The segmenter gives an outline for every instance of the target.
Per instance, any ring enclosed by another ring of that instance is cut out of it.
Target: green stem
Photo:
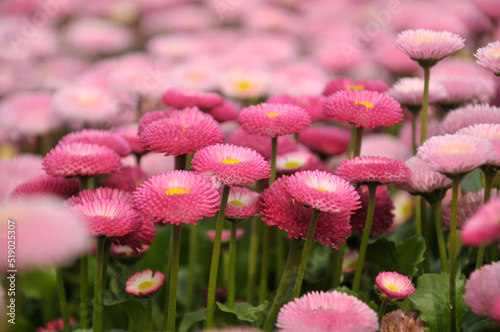
[[[417,149],[416,137],[417,125],[417,113],[412,113],[412,143],[413,155],[416,155]]]
[[[424,72],[424,86],[423,97],[422,106],[421,139],[421,144],[422,144],[426,141],[427,137],[427,129],[428,107],[429,92],[430,72],[430,67],[425,67],[423,68]]]
[[[268,187],[270,187],[274,182],[276,178],[276,161],[277,155],[278,139],[278,135],[272,137],[272,146],[271,165],[271,175],[270,175]]]
[[[216,228],[216,232],[213,247],[211,263],[209,277],[209,281],[207,299],[207,310],[206,329],[214,329],[215,325],[214,321],[215,303],[216,287],[219,263],[220,257],[221,241],[221,237],[225,218],[225,214],[230,188],[229,186],[224,185],[223,190],[220,209],[218,213]]]
[[[67,305],[66,294],[64,285],[63,274],[62,269],[58,267],[57,269],[56,267],[56,278],[58,295],[61,314],[64,326],[64,330],[65,332],[69,332],[70,330],[70,326],[68,310]]]
[[[274,230],[275,234],[276,246],[276,260],[275,269],[276,285],[279,283],[284,266],[285,258],[285,239],[284,239],[282,230],[278,227],[275,227]]]
[[[177,294],[178,275],[179,265],[180,246],[181,238],[181,225],[177,225],[173,224],[172,226],[173,242],[171,254],[170,265],[170,275],[169,292],[168,313],[166,318],[167,320],[167,331],[175,332],[176,318]]]
[[[89,300],[88,291],[88,255],[81,256],[80,263],[80,326],[82,330],[88,329],[88,298]]]
[[[193,302],[195,283],[198,252],[198,225],[190,225],[189,232],[189,242],[188,265],[188,276],[187,287],[186,304],[185,311],[188,312],[191,310]]]
[[[421,198],[420,201],[420,211],[422,234],[423,237],[425,242],[424,261],[424,270],[425,274],[430,272],[430,267],[429,248],[428,250],[429,244],[429,239],[427,223],[427,208],[425,199]]]
[[[165,286],[165,307],[163,325],[163,331],[167,330],[168,326],[168,316],[170,299],[170,288],[171,268],[172,254],[173,250],[174,238],[174,233],[172,228],[170,234],[169,247],[167,256],[166,269],[164,284]]]
[[[382,301],[382,302],[379,308],[378,313],[379,322],[381,322],[386,310],[387,306],[386,302]]]
[[[421,215],[420,202],[422,198],[419,196],[415,196],[414,198],[414,202],[415,222],[416,232],[418,235],[422,235],[422,222]]]
[[[456,324],[456,264],[457,220],[457,213],[458,195],[460,184],[461,178],[459,179],[453,179],[452,186],[452,198],[451,219],[450,223],[449,252],[449,259],[450,263],[449,272],[449,283],[450,287],[449,291],[450,319],[450,332],[455,332],[457,327]]]
[[[95,280],[94,297],[93,330],[95,332],[103,332],[103,313],[104,309],[103,302],[103,290],[107,273],[107,266],[111,244],[111,239],[106,237],[99,237],[97,240],[97,254],[96,259]]]
[[[348,147],[347,153],[347,157],[349,160],[352,156],[353,151],[355,143],[356,137],[356,128],[353,124],[351,131],[351,134]]]
[[[488,170],[483,170],[484,178],[484,203],[488,202],[491,196],[491,192],[493,179],[496,173],[492,171]],[[486,250],[486,246],[482,245],[483,246],[479,246],[478,251],[476,262],[476,269],[480,269],[482,267],[484,259],[485,252]]]
[[[360,156],[361,149],[363,136],[364,130],[364,128],[360,126],[356,128],[356,135],[355,144],[354,153],[353,157],[357,157]]]
[[[287,290],[289,286],[293,273],[294,267],[296,263],[300,249],[302,240],[293,238],[292,242],[288,256],[282,276],[276,294],[265,322],[263,328],[264,331],[271,331],[274,325],[278,312],[285,300]]]
[[[153,298],[148,298],[150,299],[146,299],[146,307],[148,318],[147,327],[146,331],[151,332],[153,332],[153,309],[152,311],[153,303]]]
[[[257,270],[257,260],[259,241],[259,232],[261,220],[259,216],[253,216],[251,223],[250,240],[249,257],[247,275],[246,303],[252,303],[254,299],[254,294],[255,282]]]
[[[369,202],[366,220],[365,226],[359,251],[359,254],[354,277],[353,286],[352,290],[357,293],[359,291],[362,273],[364,261],[367,249],[369,239],[371,231],[374,214],[377,183],[368,183],[369,193]]]
[[[228,294],[228,306],[230,309],[234,309],[235,303],[235,290],[236,286],[235,282],[236,276],[236,236],[237,224],[231,221],[230,226],[230,233],[229,256],[229,270],[228,277],[229,275]]]
[[[267,291],[267,282],[269,262],[270,242],[270,237],[271,227],[266,224],[264,227],[262,253],[260,282],[259,291],[259,304],[263,303],[266,297]]]
[[[339,245],[339,249],[337,253],[337,257],[335,267],[335,272],[333,280],[332,288],[336,288],[340,286],[342,274],[343,266],[343,262],[345,254],[346,244],[346,239],[344,239],[344,242]]]
[[[306,267],[313,241],[313,236],[314,232],[320,213],[319,211],[313,210],[312,219],[308,231],[307,237],[304,246],[298,270],[295,284],[293,292],[293,298],[297,298],[300,294],[302,283],[305,273]]]
[[[434,219],[436,234],[438,242],[440,259],[441,263],[441,271],[448,273],[448,267],[447,263],[448,261],[446,249],[446,245],[443,227],[442,222],[442,203],[440,199],[436,202],[431,204],[431,207]]]

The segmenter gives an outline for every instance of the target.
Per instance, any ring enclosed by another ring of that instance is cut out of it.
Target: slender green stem
[[[225,214],[230,188],[229,186],[224,185],[223,190],[220,209],[218,214],[216,227],[216,231],[213,248],[212,255],[210,270],[209,275],[209,280],[207,300],[207,312],[206,329],[214,329],[215,327],[214,317],[215,307],[216,284],[217,282],[218,270],[220,257],[221,241],[221,237],[225,218]]]
[[[425,67],[423,68],[424,72],[424,86],[423,97],[422,106],[421,139],[421,144],[422,144],[426,141],[427,137],[427,129],[428,107],[429,92],[430,72],[430,67]]]
[[[271,173],[268,186],[270,187],[274,182],[276,178],[276,161],[277,155],[278,139],[278,135],[277,135],[273,137],[272,138],[272,146],[271,165]]]
[[[424,260],[424,265],[423,263],[425,273],[429,273],[430,271],[430,267],[429,248],[428,250],[429,244],[428,226],[427,223],[427,211],[426,200],[422,198],[420,198],[420,208],[421,212],[420,213],[421,221],[422,235],[424,239],[425,243]]]
[[[387,306],[386,302],[382,301],[382,302],[379,308],[378,313],[379,322],[381,322],[386,310]]]
[[[236,272],[236,236],[237,224],[231,221],[230,226],[230,230],[231,234],[229,248],[229,270],[228,277],[229,275],[228,294],[228,306],[230,309],[234,309],[235,304]]]
[[[153,304],[153,298],[148,298],[150,299],[146,299],[146,307],[148,318],[147,327],[146,331],[151,332],[153,332],[153,308],[152,310]]]
[[[300,294],[302,283],[305,273],[306,267],[313,241],[313,236],[320,212],[313,209],[312,219],[309,227],[307,236],[300,261],[293,293],[293,298],[297,298]]]
[[[269,261],[270,243],[270,237],[271,227],[266,224],[264,227],[262,253],[260,282],[259,291],[259,304],[263,303],[266,297],[267,292],[268,272]]]
[[[420,202],[422,198],[419,196],[415,196],[414,199],[414,204],[415,220],[416,234],[421,235],[422,235],[422,222],[421,215]]]
[[[88,255],[86,254],[81,257],[80,262],[80,326],[82,330],[88,329],[88,298],[89,300],[88,291]]]
[[[360,156],[361,149],[363,136],[364,130],[364,128],[360,126],[356,128],[356,135],[355,144],[354,153],[353,157],[357,157]]]
[[[436,202],[431,204],[431,209],[433,214],[435,226],[439,249],[439,253],[441,264],[441,272],[448,272],[448,262],[444,232],[442,222],[442,207],[441,209],[442,203],[440,199]]]
[[[259,216],[253,216],[251,223],[250,240],[249,257],[247,275],[246,301],[247,303],[252,303],[254,299],[254,294],[255,282],[257,270],[257,260],[259,240],[259,231],[261,221]]]
[[[274,229],[276,245],[276,255],[275,274],[276,280],[275,284],[277,285],[281,279],[281,275],[283,271],[285,260],[285,239],[283,236],[283,232],[279,227],[275,227]]]
[[[107,266],[111,244],[111,239],[106,237],[99,237],[97,240],[97,254],[96,259],[95,280],[94,297],[93,330],[95,332],[103,332],[103,313],[104,309],[103,302],[103,290],[107,273]]]
[[[198,252],[198,232],[199,228],[198,225],[190,225],[189,230],[189,242],[188,265],[188,276],[187,287],[186,304],[185,311],[188,312],[191,310],[193,302],[194,293],[196,276],[196,272]]]
[[[491,171],[487,170],[483,170],[484,178],[484,203],[488,202],[491,196],[491,192],[493,179],[496,173],[496,172]],[[486,250],[486,246],[482,245],[483,246],[479,246],[478,251],[476,262],[476,269],[480,269],[482,267],[484,259],[485,252]]]
[[[347,157],[349,160],[352,156],[353,151],[355,143],[356,137],[356,128],[353,124],[351,131],[351,134],[349,143],[347,153]]]
[[[163,331],[167,330],[168,326],[168,316],[170,299],[170,288],[171,268],[171,264],[173,248],[174,240],[174,233],[172,229],[171,228],[170,234],[169,247],[167,256],[166,269],[164,284],[165,286],[164,292],[165,290],[165,307],[163,325]]]
[[[335,267],[335,271],[333,281],[332,288],[336,288],[340,286],[342,274],[343,266],[343,260],[345,255],[346,243],[346,239],[344,239],[344,242],[339,245],[339,249],[337,253],[337,257]]]
[[[296,263],[300,250],[302,240],[293,238],[291,245],[288,256],[282,276],[276,294],[265,322],[263,328],[264,331],[271,331],[274,325],[278,312],[285,300],[286,295],[293,273],[294,267]]]
[[[173,242],[170,263],[170,268],[169,299],[167,319],[167,331],[175,332],[176,318],[177,294],[178,275],[179,265],[180,246],[181,238],[181,225],[172,225]]]
[[[70,330],[70,326],[68,310],[67,305],[66,294],[64,285],[63,274],[61,268],[56,268],[56,278],[58,295],[61,314],[64,326],[64,330],[65,332],[69,332]]]
[[[449,259],[450,263],[449,272],[449,283],[450,287],[449,292],[450,316],[450,332],[455,332],[457,327],[456,324],[456,264],[457,220],[457,215],[458,195],[460,184],[461,179],[453,179],[452,186],[452,198],[451,219],[450,223],[449,252]]]
[[[416,135],[417,127],[417,122],[418,116],[417,118],[417,113],[412,113],[412,143],[413,155],[416,155],[417,149]]]
[[[365,226],[359,251],[359,254],[354,277],[353,286],[352,290],[357,293],[360,287],[362,273],[364,261],[366,254],[369,239],[371,231],[374,214],[377,183],[368,183],[369,193],[369,202],[366,220]]]
[[[192,171],[191,165],[193,157],[194,157],[194,153],[190,153],[192,154],[188,154],[186,155],[185,170],[188,171]]]

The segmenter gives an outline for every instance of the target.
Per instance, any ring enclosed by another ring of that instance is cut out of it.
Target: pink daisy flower
[[[163,153],[167,156],[172,155],[176,156],[184,154],[189,154],[207,146],[224,142],[224,134],[216,121],[210,116],[199,111],[198,108],[188,108],[180,111],[172,111],[168,118],[158,120],[148,125],[145,129],[140,132],[139,141],[140,146],[147,150],[159,153]]]
[[[348,78],[343,77],[339,77],[328,82],[322,93],[323,96],[327,97],[340,91],[349,90],[360,91],[365,90],[370,91],[374,91],[382,93],[386,92],[388,90],[388,86],[385,82],[378,80],[363,80],[353,81]]]
[[[123,167],[114,173],[107,177],[102,180],[101,185],[105,187],[115,188],[129,192],[133,192],[137,186],[147,179],[146,173],[138,166],[133,167]]]
[[[390,229],[394,222],[394,203],[386,186],[378,186],[376,190],[375,205],[375,209],[371,231],[371,234],[378,235],[384,235]],[[361,200],[361,208],[355,211],[350,220],[353,232],[363,233],[365,226],[369,202],[369,194],[367,186],[361,186],[357,191]]]
[[[446,57],[464,47],[465,40],[458,35],[447,31],[435,31],[423,29],[416,30],[406,30],[400,33],[394,42],[394,46],[406,54],[413,60],[418,61],[420,65],[423,62],[428,62],[431,67],[433,65],[438,61]]]
[[[500,297],[500,278],[498,277],[500,274],[500,262],[496,262],[489,265],[485,265],[481,269],[473,271],[466,283],[464,296],[465,304],[475,313],[481,316],[488,316],[494,318],[499,322],[500,322],[498,315],[498,304]]]
[[[370,134],[363,137],[363,141],[360,153],[360,156],[369,156],[384,157],[397,160],[405,161],[413,155],[411,148],[404,144],[401,139],[392,135],[383,133],[378,133],[374,134]]]
[[[271,226],[277,226],[281,229],[286,231],[289,238],[306,238],[311,220],[312,216],[312,210],[296,202],[288,193],[285,189],[285,182],[289,177],[285,176],[280,178],[261,194],[260,206],[261,210],[262,220]],[[338,250],[337,243],[343,243],[345,238],[349,237],[351,233],[351,227],[349,221],[350,215],[346,213],[337,213],[335,214],[323,213],[319,215],[313,236],[313,241],[324,244]]]
[[[474,136],[458,134],[448,135],[441,136],[435,136],[429,139],[418,149],[417,156],[427,163],[432,170],[439,172],[449,177],[457,175],[465,174],[484,164],[489,160],[495,157],[495,151],[493,145],[486,139]]]
[[[91,144],[95,144],[106,147],[112,150],[117,153],[120,157],[124,157],[130,155],[131,151],[130,146],[125,139],[115,133],[103,130],[91,129],[85,129],[80,131],[70,133],[66,135],[59,141],[58,145],[63,145],[77,143]]]
[[[113,133],[120,136],[127,142],[130,147],[132,153],[137,154],[141,154],[145,152],[145,150],[139,145],[138,126],[137,124],[131,124],[129,125],[123,126],[114,130]]]
[[[249,184],[261,179],[270,177],[270,166],[261,155],[254,150],[230,144],[217,144],[209,146],[197,151],[192,160],[192,167],[204,176],[212,179],[217,183],[221,183],[228,186]]]
[[[223,102],[223,103],[210,109],[207,113],[208,114],[212,116],[215,120],[219,122],[236,121],[238,118],[239,112],[238,107],[234,103],[226,101]]]
[[[130,294],[141,297],[147,297],[155,295],[159,290],[163,284],[165,279],[165,275],[158,271],[154,273],[149,269],[136,273],[127,280],[126,285],[125,291]]]
[[[346,151],[350,140],[350,132],[344,129],[332,126],[316,126],[306,129],[299,134],[299,142],[315,152],[327,156],[339,154]]]
[[[82,219],[72,213],[67,209],[63,207],[62,201],[51,198],[32,198],[28,199],[17,199],[6,202],[0,203],[0,215],[2,222],[0,226],[0,242],[7,244],[8,228],[8,220],[14,220],[16,224],[16,235],[23,240],[16,243],[16,266],[17,270],[37,269],[52,266],[68,265],[88,250],[90,236]],[[0,271],[8,270],[7,250],[0,250]]]
[[[346,332],[375,332],[379,329],[377,314],[366,304],[353,296],[336,291],[330,292],[316,292],[314,291],[294,300],[282,307],[278,315],[277,322],[277,326],[280,330],[286,332],[313,331]]]
[[[423,98],[424,80],[420,78],[410,77],[406,77],[398,80],[391,88],[388,93],[388,94],[402,105],[408,107],[411,112],[418,112],[422,106]],[[444,87],[437,82],[431,81],[429,85],[429,91],[428,102],[431,104],[438,102],[446,97],[446,91]]]
[[[313,154],[307,151],[295,151],[280,155],[276,159],[276,168],[277,172],[284,173],[293,173],[299,171],[309,170],[316,158]]]
[[[119,155],[109,148],[95,144],[73,143],[71,144],[58,145],[49,152],[45,157],[43,161],[43,169],[49,174],[55,176],[77,176],[75,175],[92,176],[98,174],[107,174],[116,171],[120,167],[121,163]]]
[[[228,197],[228,201],[225,213],[225,217],[228,219],[247,219],[254,215],[258,212],[259,206],[258,208],[259,198],[260,194],[243,187],[232,187]]]
[[[407,181],[411,175],[411,171],[404,162],[382,157],[362,156],[364,157],[357,157],[343,161],[337,168],[336,175],[348,181],[360,184],[375,183],[384,184]]]
[[[311,120],[309,115],[303,108],[287,104],[279,104],[261,103],[261,104],[248,107],[241,110],[238,119],[238,124],[248,133],[271,137],[279,135],[288,135],[300,132],[310,126]]]
[[[498,212],[500,208],[500,198],[494,198],[482,206],[474,213],[470,219],[468,219],[462,227],[461,238],[462,236],[462,241],[465,245],[474,246],[484,246],[499,242],[500,240],[500,219],[498,216]]]
[[[235,145],[249,148],[255,150],[262,155],[267,159],[271,159],[272,151],[272,147],[271,142],[268,137],[264,136],[248,134],[247,132],[240,128],[235,130],[229,137],[228,142]],[[298,147],[295,141],[292,137],[288,136],[278,136],[278,142],[277,155],[279,155],[294,151],[297,151]]]
[[[444,134],[452,134],[463,128],[468,127],[472,125],[485,123],[500,124],[500,108],[486,104],[477,104],[475,105],[469,105],[462,107],[450,112],[441,123],[440,132]]]
[[[12,159],[0,159],[0,183],[3,183],[0,187],[0,200],[8,198],[12,191],[19,185],[38,176],[44,175],[45,173],[42,168],[42,162],[43,160],[40,156],[32,154],[21,154]]]
[[[495,150],[495,158],[487,161],[487,165],[500,166],[500,124],[477,124],[461,129],[456,133],[459,134],[471,135],[481,137],[489,140],[492,144]]]
[[[339,177],[326,172],[316,171],[304,171],[293,174],[286,182],[285,187],[286,191],[295,199],[302,204],[318,211],[329,213],[352,213],[352,210],[360,209],[359,202],[359,196],[352,185]]]
[[[195,90],[187,89],[173,89],[166,90],[161,99],[166,106],[170,106],[178,109],[188,107],[197,107],[201,109],[209,109],[222,104],[223,100],[222,96],[217,93],[199,91]]]
[[[341,122],[348,122],[353,124],[357,127],[372,128],[382,125],[387,126],[391,126],[403,120],[403,112],[398,102],[392,98],[376,91],[350,91],[341,91],[326,98],[323,113],[327,116]]]
[[[267,103],[288,104],[300,107],[306,110],[310,117],[312,122],[325,120],[327,119],[322,113],[324,101],[324,97],[320,96],[310,95],[304,95],[296,97],[286,94],[272,96],[267,99]]]
[[[478,49],[474,55],[477,60],[477,64],[491,71],[496,75],[500,75],[500,41],[496,41],[488,44],[487,46]]]
[[[143,213],[154,218],[155,222],[171,223],[177,225],[184,223],[196,224],[196,221],[206,217],[214,216],[218,210],[220,203],[220,198],[216,188],[211,185],[211,182],[199,175],[191,172],[176,170],[154,176],[148,179],[135,190],[133,196],[135,206]],[[192,202],[196,202],[195,206]]]
[[[80,192],[77,196],[70,197],[66,202],[67,205],[71,207],[82,203],[100,200],[117,200],[131,205],[133,201],[132,194],[129,192],[117,189],[108,188],[102,187],[94,189],[85,189]]]
[[[158,120],[168,118],[171,116],[171,111],[173,110],[168,109],[166,110],[157,110],[149,112],[145,114],[139,119],[138,128],[138,135],[140,135],[143,130],[149,125]]]
[[[480,98],[485,94],[481,89],[481,81],[476,77],[471,76],[449,75],[448,74],[444,75],[437,74],[432,76],[431,81],[441,85],[446,91],[446,96],[436,103],[446,111],[454,109],[468,103],[475,103],[482,100]],[[490,101],[488,96],[487,99],[482,101]]]
[[[79,183],[73,178],[67,178],[55,177],[50,175],[44,174],[29,180],[21,184],[14,189],[11,194],[11,198],[22,196],[52,195],[63,198],[67,198],[77,194],[79,191]]]
[[[411,295],[415,290],[409,278],[396,272],[381,272],[375,279],[376,286],[378,290],[383,296],[389,300],[401,300]]]
[[[231,231],[229,230],[223,230],[221,236],[221,242],[224,243],[229,243],[231,238]],[[206,233],[206,237],[212,242],[216,241],[215,240],[216,231],[214,230],[208,230]],[[236,232],[236,240],[237,240],[241,239],[244,235],[246,230],[242,229],[237,229]]]

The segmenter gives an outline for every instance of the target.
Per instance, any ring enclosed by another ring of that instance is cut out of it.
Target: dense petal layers
[[[356,183],[375,183],[384,184],[407,181],[411,175],[411,171],[404,162],[382,157],[362,156],[364,157],[357,157],[343,161],[337,168],[336,175],[340,176],[348,181]]]
[[[382,272],[376,277],[375,282],[377,287],[381,294],[382,294],[390,300],[401,300],[411,295],[416,290],[412,284],[410,279],[406,276],[400,274],[396,272]]]

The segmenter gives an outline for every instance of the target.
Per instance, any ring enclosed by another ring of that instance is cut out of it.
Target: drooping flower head
[[[489,160],[495,157],[495,151],[492,144],[486,139],[474,136],[458,134],[452,134],[454,135],[435,136],[427,140],[417,151],[417,156],[427,163],[432,170],[439,172],[449,177],[458,176],[465,174],[484,164]]]
[[[113,258],[118,260],[122,262],[129,260],[135,263],[137,258],[141,258],[147,253],[149,249],[149,245],[144,245],[140,250],[134,251],[132,247],[127,245],[121,245],[112,243],[110,250],[110,254]]]
[[[500,278],[497,277],[500,275],[500,262],[496,262],[484,266],[480,269],[473,272],[470,276],[466,283],[464,297],[465,303],[472,311],[478,315],[491,317],[500,323],[500,320],[498,314],[498,303],[500,300]]]
[[[156,222],[171,223],[177,225],[184,223],[189,223],[196,224],[197,220],[215,215],[218,210],[220,203],[220,199],[217,190],[208,180],[197,174],[190,172],[179,170],[164,173],[151,177],[138,187],[134,192],[133,197],[135,206],[143,213],[153,218]]]
[[[270,177],[270,165],[262,156],[254,150],[230,144],[217,144],[209,146],[197,151],[192,160],[192,167],[204,176],[212,179],[217,183],[221,183],[228,186],[249,184],[261,179]]]
[[[207,146],[218,143],[224,142],[224,135],[217,122],[210,116],[201,112],[198,108],[187,108],[183,110],[170,112],[169,117],[155,121],[143,129],[139,135],[139,145],[147,150],[159,153],[163,153],[167,156],[172,155],[176,156],[184,154],[189,154]]]
[[[288,135],[300,132],[310,126],[311,120],[309,115],[303,108],[289,104],[269,103],[261,103],[261,104],[248,107],[241,110],[238,119],[238,124],[248,133],[271,137],[278,135]]]
[[[400,33],[394,42],[394,46],[406,54],[413,60],[417,61],[422,66],[431,66],[446,57],[464,47],[465,40],[458,35],[447,31],[435,31],[424,29],[420,29],[416,30],[406,30]]]
[[[314,291],[294,300],[282,307],[278,315],[277,324],[281,331],[288,332],[313,331],[346,332],[375,332],[379,329],[377,314],[366,304],[353,296],[336,291],[330,292],[316,292]]]
[[[374,91],[341,91],[326,98],[323,111],[326,116],[341,122],[348,122],[353,124],[357,127],[372,128],[383,125],[386,126],[391,126],[403,120],[403,112],[401,107],[397,101],[387,95]]]
[[[468,127],[472,125],[485,123],[500,124],[500,108],[486,104],[477,104],[475,105],[468,105],[454,110],[448,113],[445,118],[441,123],[440,128],[440,132],[444,134],[452,134],[463,128]]]
[[[95,144],[106,147],[116,152],[119,156],[123,157],[129,155],[131,152],[130,146],[125,139],[115,133],[103,130],[91,129],[85,129],[80,131],[71,133],[66,135],[59,141],[58,145],[63,145],[77,143],[91,144]]]
[[[235,187],[237,186],[231,188],[228,198],[228,202],[225,213],[225,217],[228,219],[247,219],[257,213],[259,208],[259,198],[260,194],[244,187]]]
[[[474,55],[477,59],[476,63],[485,68],[491,71],[498,76],[500,75],[500,41],[496,41],[486,45],[486,46],[478,49]]]
[[[43,163],[44,170],[49,174],[55,176],[77,176],[75,175],[92,176],[98,174],[107,174],[116,171],[121,165],[121,161],[119,155],[109,148],[97,144],[75,143],[70,144],[58,145],[49,152],[45,157]]]
[[[331,126],[322,125],[309,128],[303,131],[299,135],[299,142],[315,152],[320,154],[329,156],[339,154],[344,152],[347,150],[350,138],[350,132],[347,130],[342,128]]]
[[[133,295],[141,297],[147,297],[155,295],[159,290],[163,284],[165,279],[165,275],[158,271],[154,273],[149,269],[136,273],[129,278],[126,283],[126,292]]]
[[[415,290],[409,278],[396,272],[381,272],[376,278],[375,282],[378,290],[384,298],[386,298],[389,300],[401,300],[411,295]]]
[[[350,213],[359,208],[359,196],[352,185],[339,177],[329,173],[317,171],[304,171],[296,173],[290,176],[285,184],[285,188],[289,195],[302,204],[318,211],[329,213]]]
[[[378,186],[376,190],[375,203],[375,209],[373,218],[373,222],[371,230],[371,234],[379,235],[383,235],[390,229],[394,222],[394,203],[386,186]],[[365,226],[369,202],[369,194],[367,186],[361,186],[357,191],[360,196],[361,202],[361,208],[355,211],[350,220],[353,232],[363,233]]]
[[[293,173],[299,171],[309,170],[316,158],[313,154],[307,151],[294,151],[278,156],[276,160],[276,168],[277,172],[284,173]]]
[[[230,136],[228,142],[235,145],[249,148],[255,150],[262,155],[267,159],[271,159],[272,151],[272,146],[271,141],[268,137],[264,136],[248,134],[247,132],[240,128],[234,131]],[[294,139],[290,136],[279,136],[278,139],[277,155],[279,155],[294,151],[297,151],[298,147]]]
[[[21,184],[14,189],[11,194],[12,198],[23,196],[23,197],[30,196],[51,195],[63,198],[67,198],[78,193],[79,189],[79,183],[73,178],[67,178],[55,177],[50,175],[44,174],[29,180]]]
[[[374,91],[382,93],[386,92],[388,90],[388,86],[385,82],[378,80],[363,80],[353,81],[348,78],[344,77],[340,77],[329,81],[323,91],[322,95],[327,97],[340,91],[348,90],[361,91],[365,90],[370,91]]]
[[[357,157],[343,161],[337,168],[336,174],[345,180],[359,184],[366,184],[373,183],[384,184],[407,181],[411,175],[411,171],[404,162],[382,157],[363,156],[361,157]]]
[[[500,242],[500,219],[499,215],[500,207],[500,198],[494,198],[479,208],[465,223],[462,227],[461,238],[462,236],[462,241],[465,245],[474,246],[486,246],[491,244]]]
[[[190,89],[177,89],[173,88],[166,91],[163,95],[161,99],[166,106],[170,106],[179,109],[189,107],[197,107],[201,109],[210,109],[219,105],[223,103],[223,99],[218,93],[208,92],[199,91]]]
[[[392,97],[402,105],[408,107],[409,111],[416,112],[420,110],[423,100],[424,79],[413,77],[406,77],[398,80],[391,88],[388,93]],[[432,80],[429,85],[428,103],[432,104],[446,98],[446,91],[442,85]]]

